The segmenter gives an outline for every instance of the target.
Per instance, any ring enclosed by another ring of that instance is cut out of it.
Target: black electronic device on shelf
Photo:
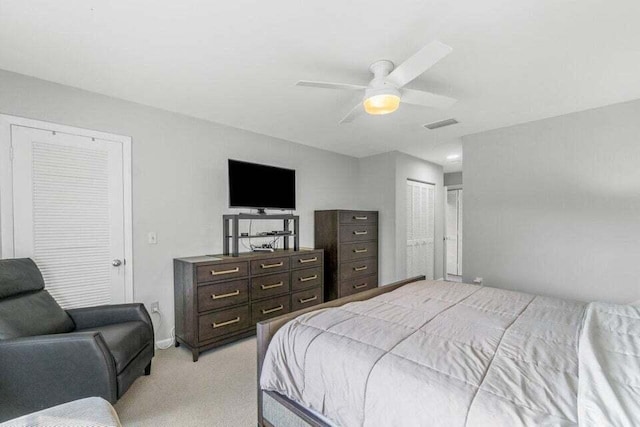
[[[229,159],[228,164],[229,192],[229,208],[248,208],[257,209],[259,214],[265,214],[265,209],[296,210],[296,185],[295,170]]]
[[[287,250],[290,246],[290,239],[294,239],[293,246],[295,251],[299,250],[299,217],[292,214],[279,213],[266,215],[265,209],[294,210],[296,206],[296,191],[295,170],[272,166],[228,159],[229,189],[229,207],[234,208],[250,208],[259,210],[257,214],[245,213],[223,215],[223,251],[225,255],[239,256],[239,240],[266,237],[279,238],[283,239],[283,249]],[[283,220],[283,229],[268,232],[248,233],[239,233],[239,222],[246,220]],[[262,245],[252,247],[253,251],[273,251],[273,247]],[[293,230],[289,229],[293,222]]]
[[[254,247],[253,246],[252,251],[255,252],[273,252],[275,251],[273,247],[262,245],[264,246]]]

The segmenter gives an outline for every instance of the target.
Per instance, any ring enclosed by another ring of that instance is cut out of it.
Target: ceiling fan
[[[450,108],[456,101],[455,99],[425,91],[403,88],[410,82],[428,70],[452,51],[451,47],[438,41],[432,41],[397,67],[390,60],[380,60],[373,63],[369,68],[374,76],[368,85],[311,81],[298,81],[295,85],[309,87],[355,91],[364,91],[363,101],[359,103],[341,120],[339,124],[351,122],[363,112],[374,115],[388,114],[397,110],[401,102],[409,104],[441,109]]]

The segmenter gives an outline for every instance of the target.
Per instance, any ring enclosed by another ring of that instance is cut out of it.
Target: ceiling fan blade
[[[302,86],[320,88],[328,89],[347,90],[354,91],[359,90],[363,90],[367,88],[367,86],[359,85],[344,83],[320,82],[321,81],[307,81],[301,80],[296,83],[297,86]]]
[[[454,105],[457,101],[456,99],[441,95],[439,95],[429,92],[404,88],[402,91],[401,102],[404,103],[423,106],[440,109],[447,109]]]
[[[341,124],[353,122],[355,119],[364,113],[364,110],[362,102],[359,102],[339,123]]]
[[[426,71],[454,50],[449,46],[438,41],[433,41],[424,47],[393,70],[387,77],[386,81],[391,83],[399,88],[404,86]]]

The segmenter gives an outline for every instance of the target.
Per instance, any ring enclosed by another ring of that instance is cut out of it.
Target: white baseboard
[[[156,342],[156,347],[158,348],[162,347],[163,348],[169,347],[169,346],[173,345],[174,341],[172,338],[166,338],[168,339],[158,340]]]

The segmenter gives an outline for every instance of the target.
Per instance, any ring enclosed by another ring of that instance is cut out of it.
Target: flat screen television
[[[254,208],[263,211],[267,209],[294,210],[296,205],[295,170],[229,159],[228,163],[229,177],[229,188],[230,208]]]

